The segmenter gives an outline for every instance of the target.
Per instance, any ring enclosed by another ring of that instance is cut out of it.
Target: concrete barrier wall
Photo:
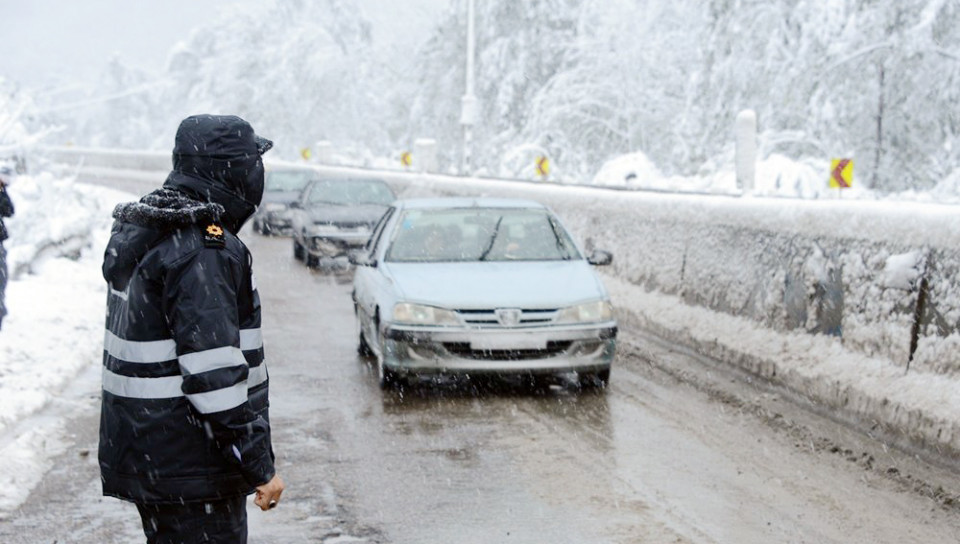
[[[608,249],[614,253],[614,275],[644,288],[678,296],[688,304],[746,317],[775,330],[798,330],[841,337],[844,346],[871,356],[886,357],[908,370],[960,377],[960,216],[954,207],[923,204],[846,201],[803,201],[637,192],[588,187],[476,179],[394,172],[375,173],[398,188],[402,197],[436,195],[526,197],[550,205],[588,248]],[[67,148],[48,151],[48,156],[64,162],[98,168],[142,169],[162,171],[169,169],[169,153],[145,153]],[[311,168],[325,175],[371,175],[370,171],[296,164],[298,168]]]

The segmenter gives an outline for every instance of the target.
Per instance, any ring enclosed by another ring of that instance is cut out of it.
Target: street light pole
[[[472,175],[472,131],[477,115],[477,102],[474,93],[474,60],[475,38],[475,0],[468,0],[467,29],[466,83],[466,91],[462,99],[461,123],[463,127],[463,147],[461,173],[467,176]]]

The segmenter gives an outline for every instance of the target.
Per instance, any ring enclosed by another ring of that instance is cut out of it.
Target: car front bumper
[[[359,232],[355,233],[346,233],[331,235],[321,235],[307,236],[305,248],[311,256],[318,257],[334,257],[345,256],[352,250],[359,249],[365,246],[370,236],[370,232]]]
[[[477,328],[473,329],[449,328],[437,329],[391,325],[384,330],[383,362],[386,367],[401,374],[553,374],[567,372],[597,372],[609,369],[615,356],[617,325],[614,321],[600,324],[506,328]]]
[[[292,227],[291,215],[289,210],[271,210],[263,213],[261,217],[261,221],[269,230],[286,234],[290,234]]]

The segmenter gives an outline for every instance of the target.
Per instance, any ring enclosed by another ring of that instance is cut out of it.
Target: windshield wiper
[[[499,231],[499,228],[504,217],[502,215],[498,220],[495,226],[490,240],[488,245],[478,258],[478,261],[484,261],[489,254],[493,247]]]
[[[552,218],[548,218],[548,222],[555,237],[556,241],[556,248],[560,251],[562,260],[569,260],[572,258],[560,233],[558,225],[554,222]]]

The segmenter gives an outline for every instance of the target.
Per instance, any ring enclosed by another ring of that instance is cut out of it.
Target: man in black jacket
[[[2,325],[2,321],[7,312],[4,301],[5,297],[5,291],[8,275],[8,271],[6,263],[6,253],[2,242],[7,239],[8,235],[2,218],[7,217],[11,217],[14,213],[14,206],[6,190],[6,187],[13,175],[13,170],[6,166],[0,166],[0,325]]]
[[[117,205],[112,235],[105,253],[103,272],[109,288],[105,340],[99,458],[104,494],[137,503],[148,543],[245,543],[247,537],[246,496],[256,492],[255,504],[265,511],[276,505],[285,486],[275,472],[268,413],[268,382],[262,341],[260,301],[252,271],[252,256],[236,235],[259,204],[263,193],[264,171],[261,157],[273,144],[255,134],[250,124],[236,116],[197,115],[181,121],[175,140],[173,168],[163,187],[135,202]]]

